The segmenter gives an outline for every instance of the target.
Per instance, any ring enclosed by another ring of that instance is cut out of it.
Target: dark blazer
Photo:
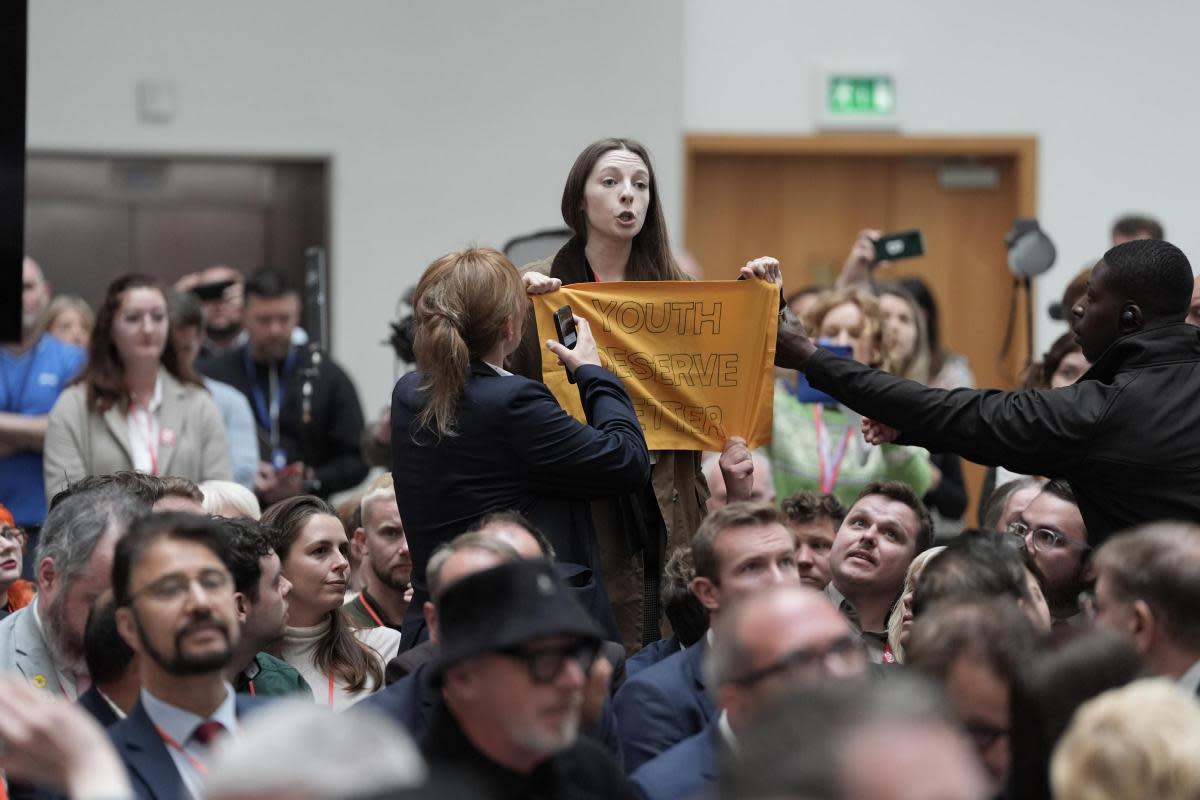
[[[704,680],[703,664],[707,651],[707,637],[703,637],[690,647],[628,678],[615,697],[615,709],[626,772],[631,773],[643,764],[678,743],[699,732],[718,715],[716,704],[707,690]]]
[[[625,665],[626,680],[630,679],[646,668],[652,666],[681,651],[680,643],[677,637],[673,635],[665,639],[661,639],[646,645],[626,660]]]
[[[721,745],[721,735],[716,718],[700,732],[684,740],[640,767],[629,777],[636,794],[645,800],[696,800],[700,798],[716,797],[716,785],[718,774],[718,756]]]
[[[440,437],[417,427],[417,417],[426,405],[419,372],[403,376],[394,388],[391,412],[393,473],[398,507],[404,522],[413,563],[414,594],[409,618],[425,598],[425,567],[436,546],[459,535],[487,512],[517,509],[551,540],[560,563],[580,565],[600,575],[599,553],[592,526],[589,501],[641,490],[649,484],[650,465],[644,437],[631,401],[619,379],[601,367],[585,365],[576,372],[580,396],[589,424],[585,425],[567,415],[544,384],[513,375],[502,377],[483,362],[472,362],[470,377],[457,406],[456,435]],[[608,618],[601,621],[614,639],[618,638],[610,608],[604,603]],[[597,591],[603,591],[602,581],[596,580]]]
[[[804,368],[809,382],[864,415],[902,432],[899,442],[957,454],[979,464],[1004,466],[1016,472],[1066,479],[1073,489],[1093,547],[1113,533],[1156,519],[1200,520],[1200,402],[1200,329],[1180,322],[1124,336],[1113,343],[1075,385],[1057,389],[1005,392],[994,390],[940,390],[907,381],[818,349]]]
[[[100,693],[95,685],[77,699],[77,704],[87,711],[105,728],[109,728],[120,720],[120,719]]]
[[[188,793],[165,743],[156,731],[154,726],[139,701],[128,717],[108,729],[109,736],[125,766],[136,797],[140,800],[175,800],[188,797]],[[235,697],[236,713],[239,718],[270,702],[270,699],[262,699],[240,694]]]

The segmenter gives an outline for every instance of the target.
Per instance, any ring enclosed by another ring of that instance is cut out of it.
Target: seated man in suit
[[[140,688],[138,659],[134,651],[121,639],[117,629],[115,604],[110,590],[98,597],[88,617],[84,640],[86,661],[92,683],[91,687],[79,697],[78,703],[85,709],[106,729],[126,716],[136,704]]]
[[[90,680],[84,654],[84,627],[94,599],[110,587],[110,567],[116,542],[123,536],[131,521],[148,510],[150,506],[122,489],[109,487],[73,493],[51,510],[42,529],[38,546],[36,576],[39,594],[32,604],[0,620],[0,673],[18,673],[35,686],[74,700],[88,688]]]
[[[288,599],[292,585],[283,574],[279,557],[274,551],[261,524],[251,519],[220,519],[227,541],[228,566],[234,579],[240,635],[232,657],[224,670],[237,692],[268,696],[290,695],[305,699],[312,699],[311,687],[295,667],[265,651],[283,639],[287,621]]]
[[[739,599],[773,584],[799,584],[795,535],[785,526],[783,514],[771,504],[732,503],[706,517],[690,543],[696,572],[692,589],[709,613],[710,624],[716,624],[722,608]],[[625,767],[628,772],[698,732],[716,717],[715,705],[704,678],[703,663],[710,645],[710,636],[703,637],[692,646],[638,673],[624,684],[615,697],[615,707]]]
[[[753,717],[788,691],[810,683],[862,675],[867,669],[866,651],[847,621],[822,593],[808,587],[778,585],[744,598],[723,611],[715,628],[710,663],[722,711],[706,728],[639,767],[630,777],[636,791],[647,800],[669,800],[715,795],[718,753],[722,746],[735,753],[738,734],[747,728]]]
[[[118,544],[113,561],[112,581],[120,636],[138,655],[142,688],[138,703],[128,717],[108,730],[138,796],[160,800],[188,796],[201,797],[211,743],[220,735],[237,735],[239,719],[260,700],[235,694],[223,672],[235,649],[239,635],[233,578],[228,567],[227,537],[219,521],[196,515],[171,511],[140,518]]]
[[[691,583],[695,576],[690,547],[682,544],[670,554],[665,565],[663,579],[660,587],[661,601],[664,613],[671,625],[672,636],[645,645],[625,662],[625,676],[627,680],[643,670],[692,645],[703,636],[708,629],[708,613],[691,589]]]

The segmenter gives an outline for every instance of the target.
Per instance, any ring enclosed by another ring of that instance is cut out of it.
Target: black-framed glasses
[[[559,676],[567,660],[574,661],[586,677],[599,654],[600,643],[593,640],[581,640],[567,645],[555,647],[527,646],[522,645],[500,649],[497,653],[523,662],[527,667],[531,680],[535,683],[543,685],[553,683]]]
[[[21,528],[8,525],[0,526],[0,539],[15,543],[23,549],[27,540],[25,531]]]
[[[865,665],[867,660],[866,649],[860,637],[854,634],[847,634],[822,647],[803,648],[789,653],[772,664],[735,678],[731,682],[748,688],[771,676],[785,674],[800,677],[816,677],[823,674],[849,671],[854,668]]]
[[[1014,547],[1023,547],[1027,537],[1032,543],[1033,547],[1037,550],[1045,552],[1057,549],[1078,549],[1084,552],[1092,548],[1088,545],[1072,540],[1053,530],[1046,528],[1031,529],[1028,525],[1020,522],[1011,522],[1007,529],[1007,534],[1011,537],[1009,541]]]

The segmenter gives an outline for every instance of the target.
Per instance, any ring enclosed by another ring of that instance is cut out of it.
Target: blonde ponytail
[[[450,253],[434,261],[425,271],[413,296],[415,328],[414,349],[418,370],[424,376],[420,387],[426,396],[426,403],[417,420],[419,428],[433,430],[440,436],[454,436],[457,406],[470,375],[470,362],[488,353],[504,335],[504,324],[510,319],[519,326],[527,302],[519,274],[510,261],[499,251],[487,247]]]

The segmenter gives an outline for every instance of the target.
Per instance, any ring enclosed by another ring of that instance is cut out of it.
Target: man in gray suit
[[[50,512],[43,526],[37,552],[36,573],[39,594],[32,604],[0,620],[0,673],[17,673],[37,687],[74,699],[90,686],[83,646],[84,630],[89,610],[97,597],[111,586],[111,565],[116,542],[126,532],[131,521],[149,511],[147,504],[116,486],[82,491],[69,497]]]

